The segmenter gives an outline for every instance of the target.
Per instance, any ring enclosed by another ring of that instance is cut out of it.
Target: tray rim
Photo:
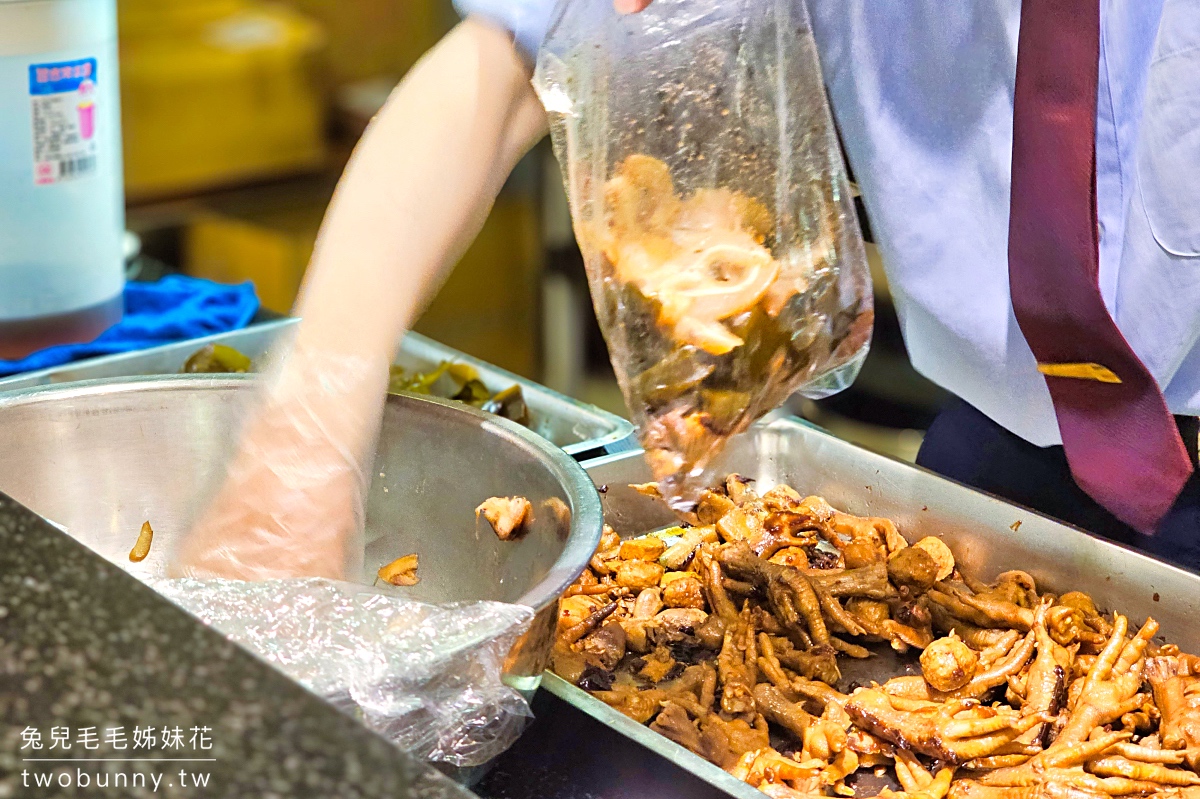
[[[840,438],[824,428],[809,421],[796,416],[783,416],[753,425],[743,436],[779,429],[798,428],[842,446],[853,448],[867,458],[885,462],[904,469],[915,470],[929,477],[961,488],[986,498],[993,503],[1038,518],[1044,522],[1064,529],[1074,535],[1083,536],[1103,548],[1111,549],[1190,579],[1197,580],[1200,588],[1200,573],[1166,561],[1127,545],[1103,538],[1084,529],[1008,499],[950,478],[922,466],[862,447]],[[590,475],[592,469],[622,462],[644,454],[644,449],[636,448],[610,453],[582,461],[581,464]]]
[[[95,372],[127,363],[135,364],[178,349],[195,349],[255,334],[271,336],[283,334],[300,323],[299,317],[290,317],[250,325],[239,329],[176,342],[162,344],[141,350],[100,356],[0,378],[0,397],[50,386],[59,386],[92,380],[159,376],[163,374],[133,371],[118,375],[107,374],[96,376]],[[595,406],[580,401],[415,332],[407,332],[400,344],[399,352],[403,352],[404,341],[411,341],[418,347],[436,351],[445,359],[467,364],[477,369],[489,380],[520,385],[523,390],[543,397],[553,403],[567,405],[590,417],[598,424],[611,429],[603,435],[557,446],[581,462],[595,456],[595,452],[608,453],[628,450],[634,446],[635,428],[629,420]],[[79,373],[78,377],[68,380],[54,379],[65,373]]]

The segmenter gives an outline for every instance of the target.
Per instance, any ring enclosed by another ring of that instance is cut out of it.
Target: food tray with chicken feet
[[[720,468],[729,475],[681,519],[657,499],[646,464],[637,453],[610,456],[585,465],[601,491],[609,530],[584,574],[562,599],[552,675],[542,685],[572,705],[732,795],[747,797],[881,796],[896,799],[1098,799],[1115,796],[1200,799],[1200,659],[1188,653],[1200,651],[1200,577],[913,467],[857,448],[794,418],[761,425],[730,443]]]

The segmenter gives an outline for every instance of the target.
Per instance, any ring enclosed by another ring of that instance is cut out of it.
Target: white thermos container
[[[53,344],[90,340],[120,319],[122,312],[124,219],[115,0],[0,0],[0,358],[13,359]]]

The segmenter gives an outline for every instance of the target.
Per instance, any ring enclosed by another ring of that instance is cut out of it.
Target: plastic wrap
[[[870,275],[824,91],[804,0],[656,0],[641,14],[619,15],[610,0],[561,1],[539,57],[534,83],[547,110],[596,309],[616,373],[661,491],[677,510],[687,510],[712,476],[706,468],[728,439],[798,390],[815,399],[839,391],[852,381],[867,350],[873,317]]]
[[[315,578],[258,582],[155,578],[147,581],[158,592],[260,657],[416,756],[460,767],[481,765],[504,751],[517,739],[531,713],[524,696],[501,681],[502,665],[514,642],[528,627],[534,613],[528,607],[495,602],[460,603],[438,606],[415,602],[363,587]]]

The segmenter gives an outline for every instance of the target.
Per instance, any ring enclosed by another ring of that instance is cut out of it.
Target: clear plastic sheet
[[[504,751],[517,739],[531,713],[523,695],[500,680],[504,658],[534,617],[531,608],[496,602],[460,603],[438,606],[414,602],[367,588],[317,578],[258,582],[152,578],[146,581],[158,592],[345,711],[362,719],[366,724],[416,756],[458,767],[480,766]]]
[[[804,0],[656,0],[641,14],[619,15],[610,0],[568,0],[559,3],[533,79],[547,111],[597,312],[622,389],[661,491],[676,510],[688,510],[712,476],[706,469],[728,439],[798,390],[815,399],[839,391],[853,380],[866,353],[874,314],[869,270],[822,82]]]

